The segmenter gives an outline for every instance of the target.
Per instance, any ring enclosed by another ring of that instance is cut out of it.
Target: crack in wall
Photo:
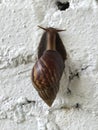
[[[70,81],[74,79],[75,77],[80,78],[80,74],[81,72],[86,70],[86,68],[87,70],[90,65],[86,65],[88,66],[83,67],[78,70],[77,68],[74,72],[70,71],[69,75],[69,79]]]
[[[29,115],[30,111],[34,108],[35,102],[36,101],[31,101],[26,98],[22,98],[16,99],[9,98],[5,99],[2,103],[1,101],[0,108],[0,120],[4,119],[8,119],[13,120],[18,123],[24,122],[25,121],[27,116]]]
[[[32,54],[27,54],[29,55],[19,55],[16,57],[9,59],[5,59],[5,61],[1,61],[0,66],[0,70],[10,68],[15,68],[19,66],[20,65],[24,64],[25,65],[30,63],[34,63],[37,59],[37,56]]]

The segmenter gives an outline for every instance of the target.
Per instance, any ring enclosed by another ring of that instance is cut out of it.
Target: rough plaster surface
[[[55,4],[56,0],[0,0],[0,130],[98,130],[98,1],[92,0],[69,0],[71,6],[65,11],[59,11]],[[62,29],[66,29],[66,31],[61,33],[60,34],[68,53],[69,57],[68,62],[66,66],[66,72],[67,74],[63,76],[61,81],[60,90],[54,103],[52,107],[50,108],[41,100],[32,85],[30,77],[32,68],[34,64],[37,59],[37,48],[43,31],[36,26],[41,25],[45,27],[54,27]],[[80,78],[74,77],[70,84],[70,86],[72,93],[71,95],[67,95],[66,90],[68,83],[68,69],[69,67],[74,74],[78,70]],[[79,110],[74,107],[77,102],[81,105]],[[63,0],[61,0],[61,2],[66,2]],[[32,102],[28,102],[29,99]]]

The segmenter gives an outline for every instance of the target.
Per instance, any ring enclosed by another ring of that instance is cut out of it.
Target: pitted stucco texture
[[[55,3],[58,2],[55,0],[0,0],[0,130],[98,130],[98,0],[69,0],[70,5],[69,8],[63,11],[60,11]],[[39,42],[44,31],[37,27],[39,25],[45,27],[52,27],[60,29],[65,29],[67,30],[59,33],[62,40],[66,49],[68,54],[68,58],[65,63],[66,67],[60,83],[60,89],[52,107],[48,107],[42,100],[38,95],[32,84],[31,79],[31,72],[34,65],[37,60],[37,54]],[[67,94],[67,89],[68,83],[71,90],[71,94]],[[68,78],[71,74],[72,78],[69,84],[69,78]],[[79,74],[79,77],[75,76],[75,72]],[[79,108],[74,104],[80,104]],[[61,2],[66,2],[65,0],[61,0]]]

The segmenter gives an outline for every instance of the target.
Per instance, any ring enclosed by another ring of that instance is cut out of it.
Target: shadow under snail
[[[39,27],[44,30],[46,30],[45,31],[42,36],[38,49],[38,59],[33,68],[32,71],[31,78],[32,76],[32,82],[35,88],[38,92],[39,95],[44,101],[48,106],[51,106],[55,99],[59,89],[60,81],[61,78],[65,67],[65,63],[64,63],[67,58],[67,54],[65,48],[59,35],[58,32],[64,31],[65,30],[61,30],[50,27],[48,28],[44,28],[40,26]]]

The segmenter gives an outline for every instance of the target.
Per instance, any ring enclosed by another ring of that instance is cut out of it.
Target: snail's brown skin
[[[64,30],[58,30],[54,28],[45,28],[38,26],[41,28],[45,30],[45,31],[41,39],[38,49],[38,60],[35,64],[32,71],[32,81],[36,90],[38,91],[39,95],[45,102],[48,106],[51,106],[56,97],[57,93],[59,89],[59,85],[62,74],[65,67],[65,65],[64,63],[67,58],[67,54],[63,44],[60,38],[58,33],[56,33]]]

